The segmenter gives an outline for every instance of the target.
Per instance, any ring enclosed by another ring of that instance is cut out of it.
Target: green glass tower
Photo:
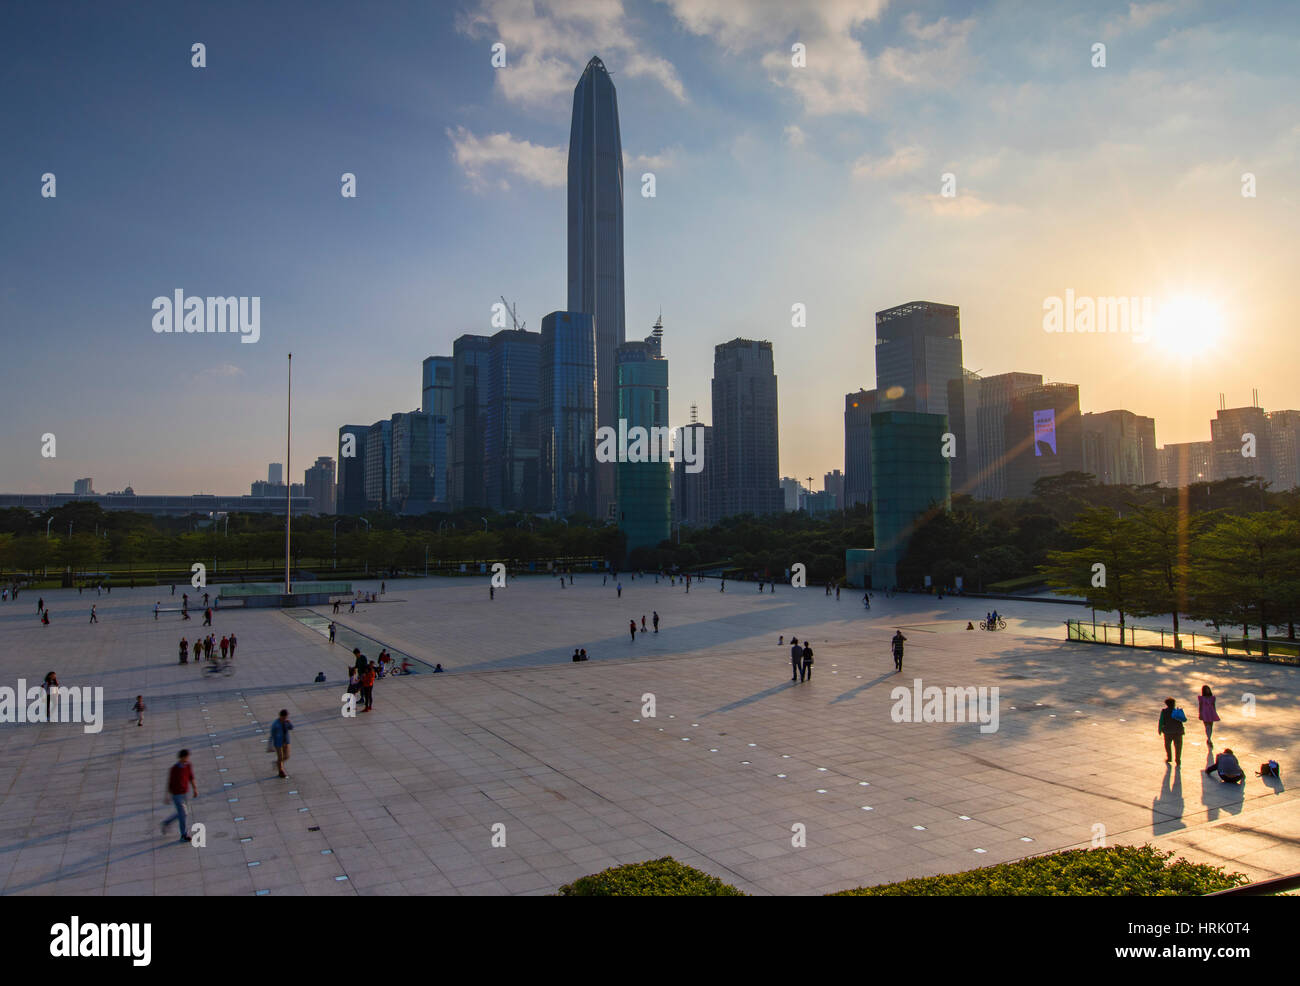
[[[652,334],[643,342],[627,343],[619,347],[616,354],[619,446],[627,454],[620,454],[617,466],[617,513],[620,528],[626,533],[628,553],[643,547],[653,548],[671,537],[671,491],[670,432],[668,420],[668,362],[661,353],[662,321],[657,319]]]
[[[873,413],[870,420],[872,505],[875,545],[871,560],[872,586],[880,590],[898,585],[897,564],[906,553],[910,536],[930,509],[948,509],[950,505],[950,460],[943,456],[944,435],[948,430],[948,415],[895,411]]]

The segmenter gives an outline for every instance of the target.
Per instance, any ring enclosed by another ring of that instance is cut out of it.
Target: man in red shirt
[[[188,843],[190,839],[187,833],[187,823],[185,801],[186,793],[192,790],[194,798],[198,796],[193,770],[189,762],[189,750],[183,749],[179,751],[177,763],[171,767],[168,780],[168,792],[176,811],[160,824],[164,834],[169,824],[174,820],[179,821],[180,841]]]
[[[373,688],[376,677],[376,666],[372,663],[362,671],[360,678],[361,690],[364,702],[363,712],[371,711],[373,706]]]

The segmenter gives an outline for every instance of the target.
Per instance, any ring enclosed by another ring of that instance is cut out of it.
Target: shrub
[[[1140,847],[1125,846],[1061,852],[978,869],[838,892],[835,896],[1198,896],[1250,882],[1240,873],[1227,874],[1221,867],[1192,863],[1180,858],[1170,864],[1172,854],[1147,845]]]
[[[566,896],[745,896],[741,891],[704,872],[678,862],[671,857],[664,857],[657,860],[621,865],[582,878],[560,888],[559,895]]]

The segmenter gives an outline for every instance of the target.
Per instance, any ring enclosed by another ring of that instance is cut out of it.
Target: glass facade
[[[488,361],[486,424],[484,447],[488,507],[501,511],[532,511],[536,509],[539,471],[538,430],[537,426],[541,334],[510,329],[492,335]]]
[[[671,435],[668,419],[668,361],[662,357],[657,336],[644,342],[624,344],[617,352],[619,434],[628,433],[628,453],[635,451],[633,428],[646,429],[644,461],[632,461],[632,453],[617,463],[617,506],[619,526],[626,533],[626,551],[647,547],[653,548],[671,536],[672,489],[672,464],[669,460]]]
[[[592,57],[574,91],[568,163],[568,310],[593,316],[596,336],[597,424],[616,427],[617,407],[615,352],[625,340],[623,207],[623,168],[616,92],[611,79],[600,58]],[[612,463],[599,468],[597,496],[602,517],[614,499],[615,474]]]
[[[338,514],[359,515],[366,510],[365,473],[366,448],[369,426],[359,425],[344,425],[339,430],[338,463],[337,477],[336,508]],[[345,455],[349,445],[352,456]]]
[[[431,356],[424,360],[422,366],[422,411],[443,417],[450,418],[452,414],[454,390],[454,359],[450,357]]]
[[[845,438],[845,473],[842,503],[849,508],[857,504],[869,504],[871,495],[871,442],[870,419],[876,408],[876,391],[861,391],[846,395],[844,416]]]
[[[543,318],[540,369],[539,414],[539,443],[541,456],[538,509],[553,512],[562,517],[576,513],[595,514],[596,346],[594,320],[590,314],[577,312],[552,312]]]
[[[777,386],[771,342],[739,339],[715,346],[714,376],[712,381],[713,441],[712,455],[705,463],[710,472],[710,519],[714,524],[723,518],[744,513],[762,515],[782,512],[783,501],[779,475]]]
[[[950,460],[942,455],[943,435],[949,430],[947,415],[882,410],[871,416],[872,511],[875,543],[872,558],[872,586],[880,590],[898,585],[897,564],[906,552],[910,537],[920,519],[933,508],[948,509],[950,505]]]
[[[453,404],[450,435],[451,453],[449,498],[454,509],[487,506],[484,447],[486,426],[488,365],[491,342],[489,336],[463,335],[453,343]]]
[[[366,510],[388,510],[391,497],[391,448],[392,420],[382,420],[371,425],[368,431],[365,447],[364,483],[366,504]]]

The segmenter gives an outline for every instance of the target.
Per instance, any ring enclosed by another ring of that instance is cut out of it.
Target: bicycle
[[[1003,618],[999,617],[994,626],[990,627],[988,621],[980,621],[979,626],[980,630],[1002,630],[1006,628],[1006,623]]]

